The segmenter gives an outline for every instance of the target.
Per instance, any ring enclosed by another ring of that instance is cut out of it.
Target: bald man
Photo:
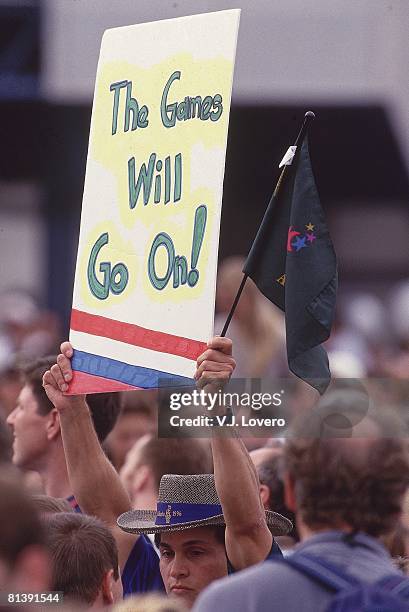
[[[294,513],[286,506],[284,498],[283,461],[283,454],[284,446],[282,442],[274,440],[272,445],[259,448],[250,452],[250,456],[258,474],[260,497],[265,509],[275,511],[287,517],[293,523],[293,529],[287,536],[278,536],[277,540],[281,549],[284,553],[292,549],[298,541],[299,537],[296,529]]]

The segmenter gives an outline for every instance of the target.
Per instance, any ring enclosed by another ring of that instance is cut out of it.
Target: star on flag
[[[293,243],[292,244],[293,247],[295,247],[296,251],[297,252],[303,248],[304,248],[308,245],[305,244],[306,238],[304,235],[303,237],[297,236]]]

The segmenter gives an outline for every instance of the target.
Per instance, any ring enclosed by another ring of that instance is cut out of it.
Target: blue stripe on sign
[[[127,384],[148,389],[151,388],[181,386],[191,386],[195,384],[193,379],[158,370],[132,365],[105,357],[96,355],[81,351],[74,350],[72,361],[72,369],[89,374],[106,378]]]

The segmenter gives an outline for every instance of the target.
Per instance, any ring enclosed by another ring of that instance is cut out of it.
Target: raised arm
[[[227,556],[235,569],[239,570],[264,560],[270,551],[272,544],[272,536],[267,526],[264,509],[260,498],[258,476],[244,443],[237,435],[234,427],[228,427],[221,430],[214,427],[211,441],[214,465],[215,482],[226,523],[226,532],[225,536]],[[215,393],[229,381],[235,365],[232,355],[232,343],[228,338],[216,337],[209,343],[209,347],[198,359],[198,368],[196,376],[198,386],[210,393]],[[225,411],[225,407],[218,407],[218,414]]]
[[[58,411],[69,478],[73,493],[82,510],[88,514],[96,516],[109,525],[117,542],[120,566],[122,570],[137,536],[125,533],[116,524],[117,516],[131,508],[130,501],[117,473],[105,455],[98,440],[92,421],[91,415],[84,395],[69,396],[64,394],[68,387],[68,382],[72,379],[71,360],[73,352],[69,342],[64,342],[61,346],[61,352],[54,366],[44,374],[43,385],[48,397]]]

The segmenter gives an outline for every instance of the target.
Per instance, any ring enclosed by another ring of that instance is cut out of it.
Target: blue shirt
[[[273,541],[272,546],[268,555],[265,560],[266,561],[277,559],[279,557],[283,557],[282,551],[281,550],[273,538]],[[231,564],[229,560],[227,558],[228,570],[228,576],[237,572]]]
[[[333,596],[332,591],[285,563],[264,563],[242,571],[239,577],[234,576],[216,582],[208,587],[199,597],[194,607],[194,612],[213,612],[218,609],[227,612],[263,612],[267,611],[272,612],[324,612],[328,607]],[[352,542],[341,532],[329,531],[313,535],[294,549],[307,552],[337,566],[362,582],[374,583],[386,576],[396,574],[401,575],[394,565],[387,551],[378,540],[364,534],[358,534]]]
[[[126,562],[122,575],[123,592],[124,597],[131,594],[152,591],[165,591],[159,568],[159,558],[150,540],[142,534],[136,541]]]

